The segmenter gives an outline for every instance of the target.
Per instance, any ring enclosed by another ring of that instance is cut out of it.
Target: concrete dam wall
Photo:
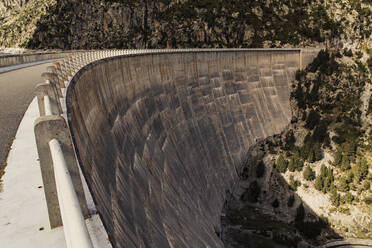
[[[90,189],[111,241],[115,247],[224,247],[218,235],[220,228],[220,217],[227,193],[238,180],[239,171],[249,148],[257,140],[280,132],[290,123],[291,115],[289,96],[291,83],[295,76],[296,70],[310,62],[318,50],[278,49],[274,50],[220,50],[160,53],[143,55],[124,56],[101,60],[88,65],[77,73],[72,80],[67,92],[67,109],[70,128],[79,160]]]

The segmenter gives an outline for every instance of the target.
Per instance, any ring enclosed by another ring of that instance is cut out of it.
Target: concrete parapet
[[[37,119],[34,125],[35,136],[40,163],[45,195],[47,204],[51,229],[62,225],[61,215],[58,200],[55,179],[52,159],[49,145],[49,141],[55,138],[59,142],[67,164],[75,190],[79,200],[81,209],[84,216],[88,218],[88,211],[85,198],[79,170],[76,160],[67,125],[64,119],[60,116],[51,116],[44,116]]]
[[[55,90],[59,98],[61,98],[62,97],[61,84],[60,85],[59,80],[57,74],[49,72],[45,72],[41,75],[43,79],[48,81]]]
[[[12,55],[0,56],[0,68],[3,67],[20,64],[27,63],[35,62],[45,60],[62,58],[68,56],[72,54],[72,52],[60,52],[58,53],[36,53],[30,54]]]

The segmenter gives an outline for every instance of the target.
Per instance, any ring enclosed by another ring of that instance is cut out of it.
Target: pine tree
[[[294,156],[292,155],[289,162],[288,166],[288,170],[291,172],[294,172],[296,170],[296,166]]]
[[[362,160],[359,160],[355,167],[354,172],[355,177],[357,181],[357,182],[361,182],[368,174],[368,162],[364,159],[360,159]]]
[[[349,158],[345,155],[343,155],[341,165],[341,170],[344,171],[349,170],[351,168],[350,163],[350,162]]]
[[[327,190],[328,192],[332,184],[331,178],[327,176],[328,177],[323,178],[323,187],[322,191],[323,193],[327,193]]]
[[[315,179],[315,172],[309,167],[311,166],[306,166],[304,170],[303,175],[306,180],[311,181]]]
[[[323,163],[321,166],[320,172],[320,176],[324,178],[327,176],[327,168]]]
[[[337,192],[337,191],[333,186],[330,191],[330,200],[333,206],[338,207],[340,204],[340,196]]]
[[[323,156],[321,148],[321,145],[319,143],[315,143],[313,147],[314,158],[314,162],[321,160]]]
[[[338,189],[342,192],[346,192],[350,190],[348,183],[348,181],[346,177],[342,177],[339,182],[339,186]]]
[[[297,190],[297,185],[295,180],[294,179],[293,175],[290,175],[290,179],[289,177],[290,181],[289,184],[291,189],[295,191]]]
[[[315,180],[315,184],[314,185],[317,190],[322,191],[323,187],[323,177],[322,179],[321,175],[318,175]]]
[[[341,149],[338,149],[336,152],[334,160],[334,165],[338,166],[341,165],[342,159],[342,155],[343,157]]]
[[[307,160],[311,163],[315,162],[315,158],[314,151],[313,149],[310,149],[308,155]]]
[[[327,169],[327,177],[329,177],[332,184],[334,181],[333,168],[332,170],[329,166]]]
[[[297,171],[302,171],[303,167],[303,162],[300,158],[298,150],[297,152],[296,150],[293,154],[293,158],[295,167]]]
[[[279,172],[284,173],[286,172],[287,168],[287,163],[285,159],[284,158],[283,154],[280,154],[276,162],[276,166],[279,171]]]

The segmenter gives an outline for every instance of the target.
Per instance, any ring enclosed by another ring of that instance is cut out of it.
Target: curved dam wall
[[[289,124],[291,116],[289,97],[291,84],[297,69],[310,61],[318,52],[279,49],[275,50],[215,50],[199,52],[176,52],[116,57],[95,62],[83,68],[73,78],[67,92],[67,104],[69,124],[80,164],[113,246],[121,247],[224,247],[218,235],[220,228],[220,217],[227,193],[238,180],[239,170],[249,148],[257,140],[280,132]]]

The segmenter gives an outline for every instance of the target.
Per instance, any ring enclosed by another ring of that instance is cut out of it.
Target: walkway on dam
[[[42,82],[41,73],[45,71],[47,67],[51,65],[51,63],[45,63],[34,66],[11,71],[0,74],[0,142],[0,169],[4,165],[11,145],[15,136],[19,124],[27,108],[31,102],[34,96],[33,92],[36,85]],[[15,69],[15,66],[11,66],[7,69]],[[5,70],[4,68],[0,68],[0,70]]]
[[[41,74],[51,63],[44,64],[0,74],[0,141],[0,164],[7,164],[5,172],[0,181],[0,247],[13,248],[25,247],[36,248],[47,248],[51,247],[60,248],[67,247],[62,227],[51,229],[49,225],[49,220],[40,168],[34,135],[33,124],[35,119],[39,117],[39,112],[36,98],[34,98],[34,89],[37,84],[42,82]],[[87,194],[88,207],[92,217],[86,220],[87,227],[95,247],[111,247],[101,221],[96,212],[92,198]]]

